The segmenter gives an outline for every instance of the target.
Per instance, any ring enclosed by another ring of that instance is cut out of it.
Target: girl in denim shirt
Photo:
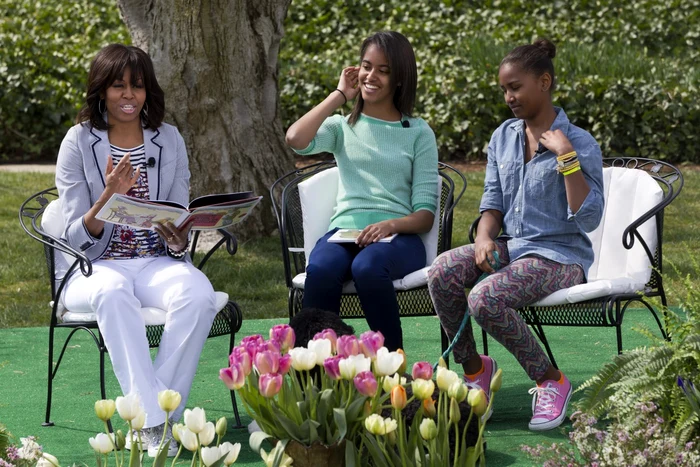
[[[529,391],[533,394],[533,415],[528,427],[532,430],[548,430],[558,426],[564,421],[572,387],[567,377],[553,366],[530,330],[516,310],[541,299],[559,290],[583,283],[594,256],[590,241],[585,233],[593,231],[601,220],[604,205],[601,151],[591,134],[570,123],[563,109],[552,106],[551,94],[556,81],[552,61],[556,52],[554,44],[543,38],[532,44],[516,47],[502,61],[499,68],[499,81],[505,100],[516,118],[507,120],[493,134],[489,145],[484,192],[480,206],[481,217],[474,243],[448,251],[436,258],[429,272],[428,287],[437,313],[448,336],[455,337],[467,309],[476,322],[513,354],[537,386]],[[497,369],[496,362],[488,356],[478,355],[470,326],[461,335],[453,350],[455,361],[463,365],[466,384],[484,389],[489,397],[490,382]],[[484,272],[489,274],[483,280],[477,281]],[[464,287],[472,290],[466,297]]]

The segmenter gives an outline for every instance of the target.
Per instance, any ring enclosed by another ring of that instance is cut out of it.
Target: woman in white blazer
[[[179,229],[170,223],[157,227],[155,232],[106,223],[95,216],[114,193],[149,199],[165,199],[187,204],[189,196],[189,169],[184,141],[176,128],[162,122],[164,115],[164,95],[156,79],[151,60],[146,53],[136,47],[113,44],[101,50],[91,64],[87,86],[86,101],[76,120],[77,124],[69,130],[61,145],[57,161],[56,182],[66,227],[62,236],[70,245],[86,254],[93,262],[93,273],[88,278],[79,273],[69,278],[63,297],[65,308],[75,312],[94,312],[123,393],[137,392],[147,413],[142,438],[149,446],[149,454],[155,454],[162,435],[166,415],[158,406],[157,393],[166,389],[177,390],[182,396],[182,403],[170,418],[178,420],[184,408],[202,348],[216,313],[214,291],[207,277],[189,262],[187,256],[189,229]],[[167,310],[165,328],[155,361],[151,359],[141,308],[148,306]],[[64,276],[69,264],[58,254],[56,260],[57,278]],[[172,440],[168,453],[176,454],[176,444]]]

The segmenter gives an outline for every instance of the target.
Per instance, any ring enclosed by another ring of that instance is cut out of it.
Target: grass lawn
[[[54,184],[54,174],[36,173],[17,173],[0,171],[0,248],[4,255],[0,268],[0,328],[42,326],[48,325],[50,293],[42,247],[24,233],[18,224],[18,209],[23,200],[33,193]],[[211,260],[206,271],[217,290],[223,290],[239,303],[246,318],[278,318],[287,315],[287,291],[284,282],[279,240],[277,236],[250,240],[241,244],[238,253],[232,258],[221,252]],[[674,264],[682,275],[694,273],[690,254],[691,246],[699,244],[700,237],[700,172],[695,168],[684,170],[685,186],[680,196],[666,211],[664,245],[666,284],[672,305],[677,303],[676,293],[683,291],[678,274],[669,264]],[[456,210],[453,237],[453,247],[467,243],[469,225],[477,214],[483,183],[483,170],[466,170],[467,189]]]

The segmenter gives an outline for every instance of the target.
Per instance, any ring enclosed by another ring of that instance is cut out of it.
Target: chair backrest
[[[337,166],[315,174],[298,184],[299,197],[302,213],[302,222],[304,241],[303,246],[307,264],[311,252],[319,239],[328,232],[332,216],[335,212],[339,182],[339,174]],[[440,213],[434,217],[434,221],[430,231],[420,235],[426,249],[426,265],[430,265],[437,255],[438,251],[438,241],[440,226]],[[439,201],[442,189],[442,177],[438,177],[437,193]]]
[[[324,174],[336,167],[335,161],[324,161],[291,171],[274,182],[270,188],[270,194],[279,229],[287,286],[292,287],[293,276],[305,271],[307,257],[316,240],[326,232],[336,204],[337,184],[338,176],[332,172]],[[453,213],[454,206],[458,203],[466,188],[466,179],[461,172],[444,163],[438,163],[441,185],[439,197],[439,213],[436,213],[437,237],[437,255],[451,248]],[[326,175],[317,179],[319,189],[305,188],[307,198],[312,199],[315,193],[319,193],[314,208],[303,210],[300,193],[300,185],[313,176]],[[305,228],[304,216],[325,217],[327,223],[319,222],[315,225],[314,230],[307,235]],[[321,211],[315,216],[315,210]],[[430,253],[433,248],[426,248]]]
[[[614,167],[603,168],[605,206],[602,220],[598,228],[589,234],[595,255],[595,260],[588,272],[588,280],[611,279],[625,277],[633,279],[640,284],[645,284],[650,280],[653,266],[644,248],[644,242],[653,256],[658,246],[657,219],[653,216],[636,229],[644,241],[636,241],[630,250],[623,246],[623,235],[628,226],[637,219],[657,206],[664,198],[664,191],[654,178],[645,171],[632,168]]]

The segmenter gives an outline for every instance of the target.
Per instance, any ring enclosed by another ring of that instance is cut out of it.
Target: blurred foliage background
[[[700,74],[695,63],[700,57],[700,0],[646,0],[622,2],[614,0],[542,0],[536,3],[523,0],[498,1],[432,0],[409,2],[402,0],[293,0],[286,21],[286,31],[279,58],[282,120],[285,128],[334,89],[342,67],[359,62],[359,48],[364,37],[384,28],[404,33],[413,44],[418,59],[419,85],[416,114],[427,120],[437,135],[441,159],[473,160],[481,158],[493,130],[510,115],[497,84],[497,68],[502,57],[514,46],[532,42],[536,37],[547,37],[557,45],[555,104],[564,107],[573,122],[594,134],[607,157],[619,154],[658,157],[674,162],[700,163],[700,104],[697,99]],[[80,0],[68,2],[17,0],[0,0],[0,161],[54,159],[61,140],[81,104],[89,61],[100,47],[114,41],[130,42],[113,0]]]

